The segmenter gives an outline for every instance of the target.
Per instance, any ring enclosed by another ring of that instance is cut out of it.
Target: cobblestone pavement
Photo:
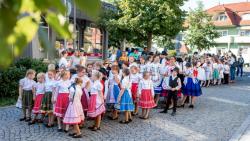
[[[160,114],[158,110],[154,110],[151,114],[151,118],[148,120],[141,120],[137,118],[134,118],[133,122],[127,125],[122,125],[115,121],[104,120],[101,127],[101,131],[93,132],[85,128],[82,130],[83,138],[79,139],[73,139],[64,133],[58,133],[56,127],[48,129],[41,124],[39,124],[28,126],[26,122],[21,122],[18,120],[21,114],[21,110],[11,107],[0,108],[0,141],[15,141],[13,140],[22,141],[59,141],[82,140],[87,141],[91,140],[95,141],[99,140],[112,141],[119,140],[134,141],[132,140],[141,141],[155,140],[182,141],[227,141],[240,126],[250,112],[249,103],[250,105],[250,78],[245,77],[235,84],[227,86],[213,87],[203,89],[204,94],[198,99],[194,109],[185,108],[183,109],[178,109],[177,114],[174,118],[169,114]],[[86,127],[90,124],[88,121]]]

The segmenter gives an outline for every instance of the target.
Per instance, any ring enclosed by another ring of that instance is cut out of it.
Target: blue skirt
[[[120,89],[118,85],[114,85],[113,90],[114,97],[117,104],[117,100],[120,92]]]
[[[125,90],[124,93],[121,98],[120,105],[120,111],[134,111],[135,107],[134,109],[134,104],[132,98],[129,94],[128,90]]]
[[[162,89],[162,86],[163,80],[162,78],[160,85],[156,87],[154,87],[154,91],[156,95],[162,94],[163,87]]]
[[[188,78],[187,80],[187,84],[182,87],[182,93],[186,96],[198,96],[202,95],[202,91],[200,86],[200,82],[198,80],[197,83],[194,83],[192,78]]]

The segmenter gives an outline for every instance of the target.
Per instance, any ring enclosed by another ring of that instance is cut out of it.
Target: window
[[[248,13],[243,15],[242,16],[242,20],[250,20],[250,13]]]
[[[250,36],[250,30],[240,30],[240,36]]]
[[[223,14],[219,14],[217,18],[217,21],[223,21],[227,20],[227,18],[226,14],[222,13]]]
[[[218,32],[220,36],[220,37],[227,36],[228,35],[228,31],[226,30],[219,30]]]

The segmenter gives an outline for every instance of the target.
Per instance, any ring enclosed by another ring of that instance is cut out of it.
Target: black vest
[[[178,86],[178,77],[176,76],[177,77],[173,80],[172,81],[172,76],[170,76],[169,81],[169,86],[172,88],[174,88]]]

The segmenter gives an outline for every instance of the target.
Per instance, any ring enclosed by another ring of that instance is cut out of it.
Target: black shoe
[[[28,123],[28,125],[32,125],[36,123],[36,120],[32,120],[32,121]]]
[[[171,115],[174,116],[176,115],[176,112],[172,112]]]
[[[168,110],[164,110],[159,113],[168,113]]]
[[[184,108],[185,106],[185,104],[181,105],[176,107],[180,108]]]
[[[93,131],[101,130],[100,127],[94,127],[94,128],[90,130]]]
[[[129,122],[132,122],[132,119],[129,119]]]
[[[194,105],[191,105],[188,107],[193,109],[194,107]]]
[[[75,133],[70,133],[67,135],[71,136],[75,136],[77,134]]]
[[[94,129],[95,127],[96,126],[91,126],[87,128],[91,130]]]
[[[123,124],[128,124],[130,122],[128,121],[121,121],[118,123]]]
[[[65,133],[68,133],[68,130],[64,130]]]
[[[74,138],[82,138],[82,134],[80,134],[78,135],[71,136]]]
[[[58,132],[63,132],[63,129],[57,129]]]
[[[50,128],[54,127],[54,124],[49,125],[51,124],[49,124],[44,125],[48,128]]]
[[[24,118],[20,118],[19,121],[25,121],[26,119],[26,117],[22,117]]]

